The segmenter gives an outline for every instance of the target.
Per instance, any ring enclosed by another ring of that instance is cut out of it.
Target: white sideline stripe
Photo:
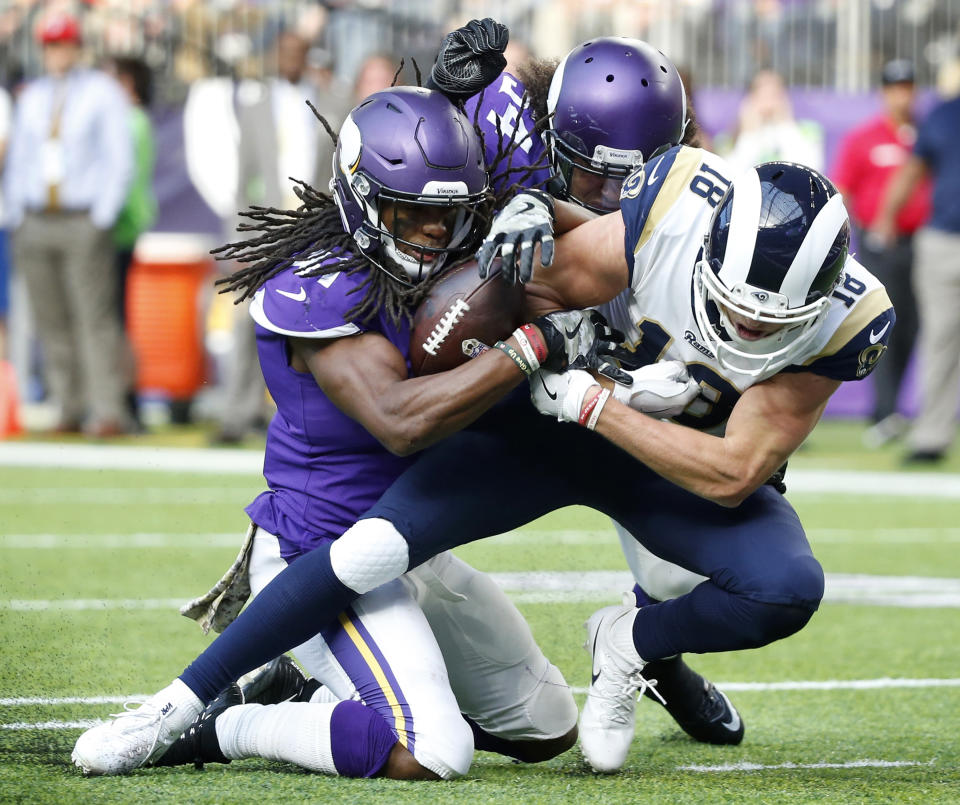
[[[230,532],[186,533],[138,532],[127,534],[68,534],[52,533],[0,535],[0,549],[18,549],[153,548],[206,548],[239,547],[243,537],[242,531]],[[815,544],[946,544],[960,542],[960,528],[948,527],[906,528],[867,528],[809,529],[807,534]],[[486,544],[493,546],[518,545],[617,545],[613,529],[558,530],[526,527],[484,540]]]
[[[894,768],[916,766],[933,766],[935,761],[893,761],[864,759],[839,763],[823,762],[819,763],[796,763],[788,762],[777,764],[761,764],[746,762],[708,766],[694,765],[686,765],[676,766],[677,770],[706,773],[775,770],[788,769],[792,770],[805,769],[843,769],[866,768]]]
[[[262,476],[263,451],[226,449],[60,444],[22,442],[18,443],[0,443],[0,467],[48,467],[111,470],[143,470],[165,472]],[[790,493],[847,494],[892,497],[960,498],[960,475],[945,473],[862,472],[858,471],[789,469],[787,479]]]
[[[878,606],[960,608],[960,578],[905,576],[886,576],[828,573],[826,579],[825,602]],[[526,604],[613,601],[624,591],[633,588],[633,577],[625,571],[557,571],[553,572],[520,572],[490,573],[490,577],[509,594],[513,601]],[[0,599],[0,610],[29,611],[140,610],[177,609],[191,597],[186,595],[182,598],[110,599]]]

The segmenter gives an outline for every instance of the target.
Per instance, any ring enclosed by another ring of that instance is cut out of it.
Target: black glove
[[[544,266],[552,265],[554,253],[553,223],[554,213],[553,200],[549,195],[539,190],[531,189],[514,196],[501,212],[497,214],[487,235],[476,254],[481,278],[486,278],[491,264],[497,255],[501,254],[501,277],[510,285],[518,280],[524,284],[532,278],[534,253],[537,245],[541,247],[540,263]]]
[[[438,90],[454,102],[466,100],[490,85],[506,66],[506,60],[503,54],[509,39],[509,31],[504,25],[490,18],[472,20],[464,26],[448,34],[444,39],[426,84],[427,88]]]
[[[561,311],[537,318],[532,322],[542,332],[549,356],[540,366],[553,371],[562,372],[568,369],[586,369],[595,371],[622,385],[629,386],[633,383],[632,377],[618,367],[608,355],[623,338],[622,334],[610,327],[603,316],[596,310],[580,311]]]

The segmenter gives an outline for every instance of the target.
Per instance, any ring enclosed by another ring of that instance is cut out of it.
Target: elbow
[[[748,472],[727,475],[711,487],[705,496],[713,502],[725,508],[737,508],[766,481],[766,477],[759,478],[757,474]]]
[[[415,420],[394,421],[378,436],[378,440],[388,452],[396,456],[403,457],[409,456],[425,448],[430,442],[428,430],[419,422]]]

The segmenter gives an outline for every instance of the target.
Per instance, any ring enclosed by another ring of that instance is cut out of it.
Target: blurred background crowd
[[[303,102],[309,98],[335,132],[347,111],[363,97],[393,82],[414,83],[427,73],[442,35],[473,17],[493,16],[509,26],[508,68],[532,57],[557,59],[590,36],[618,34],[650,40],[680,66],[708,144],[739,168],[778,157],[800,161],[827,172],[844,194],[855,225],[857,254],[887,285],[898,311],[897,337],[874,379],[841,388],[827,414],[862,417],[869,448],[903,437],[908,460],[936,462],[953,441],[960,386],[960,202],[960,174],[948,157],[960,142],[943,134],[960,114],[960,0],[432,0],[0,0],[0,438],[26,429],[104,438],[142,432],[163,423],[207,422],[212,442],[239,443],[263,430],[272,410],[256,363],[252,324],[244,308],[215,293],[212,280],[232,267],[212,261],[208,250],[235,236],[238,210],[251,205],[296,206],[290,175],[325,188],[334,141]]]

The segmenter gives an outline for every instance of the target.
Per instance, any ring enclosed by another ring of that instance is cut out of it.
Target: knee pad
[[[418,734],[412,746],[411,750],[415,758],[420,765],[436,773],[444,780],[454,779],[466,775],[472,763],[474,752],[474,742],[473,731],[465,719],[457,718],[455,722],[444,725],[443,735],[434,735]]]
[[[550,665],[548,672],[540,682],[534,694],[527,703],[531,723],[534,733],[528,737],[534,739],[548,739],[561,737],[569,732],[577,723],[579,712],[571,690],[560,671],[555,666]]]
[[[408,569],[409,551],[406,540],[389,521],[379,518],[359,520],[331,545],[330,558],[332,569],[342,584],[359,594],[364,594],[402,575]]]

